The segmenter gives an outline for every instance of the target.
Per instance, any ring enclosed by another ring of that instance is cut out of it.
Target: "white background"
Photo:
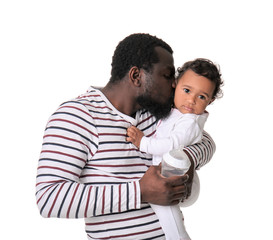
[[[63,1],[57,0],[37,1],[18,1],[8,0],[0,2],[0,95],[1,113],[0,124],[1,194],[0,199],[1,239],[86,239],[83,220],[43,219],[39,214],[35,202],[35,177],[44,128],[48,118],[62,102],[77,96],[86,91],[90,85],[103,86],[107,83],[110,73],[111,57],[118,42],[131,33],[143,32],[158,36],[170,44],[174,51],[175,64],[177,68],[186,61],[199,57],[209,58],[220,65],[225,82],[224,97],[209,107],[210,116],[205,128],[212,136],[217,144],[217,151],[212,161],[199,171],[201,182],[201,194],[197,203],[184,211],[187,229],[193,240],[260,239],[273,239],[272,224],[272,176],[273,158],[271,153],[272,139],[272,65],[273,47],[272,26],[273,20],[270,0],[251,1],[189,0],[183,1],[139,0]]]

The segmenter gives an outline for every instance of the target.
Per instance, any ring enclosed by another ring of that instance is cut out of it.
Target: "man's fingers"
[[[172,192],[173,194],[172,199],[172,203],[177,201],[179,202],[182,200],[187,199],[190,195],[191,194],[187,191],[190,189],[187,185],[187,182],[189,178],[188,174],[183,176],[178,176],[180,177],[174,176],[176,177],[170,177],[168,178],[169,182],[170,185],[171,183],[172,188]]]
[[[169,177],[167,181],[168,181],[171,186],[180,186],[187,182],[189,178],[190,177],[186,174],[182,176],[175,176]]]

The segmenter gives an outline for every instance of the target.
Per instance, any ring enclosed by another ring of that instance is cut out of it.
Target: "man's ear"
[[[128,75],[129,73],[129,78],[132,83],[137,87],[140,87],[141,85],[141,74],[142,74],[139,68],[135,66],[130,69]]]
[[[176,78],[174,81],[173,79],[172,86],[174,88],[176,88],[177,84],[177,80],[178,81]]]

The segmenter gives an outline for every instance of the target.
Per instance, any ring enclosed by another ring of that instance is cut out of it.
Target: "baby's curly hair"
[[[214,90],[212,98],[220,98],[224,95],[223,94],[221,87],[222,87],[224,83],[222,79],[221,78],[220,67],[209,60],[204,58],[198,58],[194,60],[186,62],[183,66],[177,69],[177,75],[176,79],[179,80],[187,70],[191,70],[194,72],[199,75],[207,78],[211,81],[215,83],[215,90]]]
[[[130,69],[130,68],[135,66],[139,68],[142,68],[151,73],[152,68],[152,64],[159,62],[157,54],[154,47],[161,47],[165,49],[172,54],[173,52],[172,48],[165,42],[157,37],[142,33],[137,33],[130,35],[120,42],[116,48],[114,54],[112,58],[112,66],[110,82],[114,83],[122,79]]]

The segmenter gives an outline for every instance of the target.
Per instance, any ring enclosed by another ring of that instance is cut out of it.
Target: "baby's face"
[[[214,88],[215,90],[215,84],[211,81],[205,77],[201,76],[197,74],[191,70],[187,70],[184,74],[178,81],[175,91],[174,104],[177,109],[184,114],[187,113],[197,114],[198,115],[204,113],[206,107],[215,99],[212,99]]]

